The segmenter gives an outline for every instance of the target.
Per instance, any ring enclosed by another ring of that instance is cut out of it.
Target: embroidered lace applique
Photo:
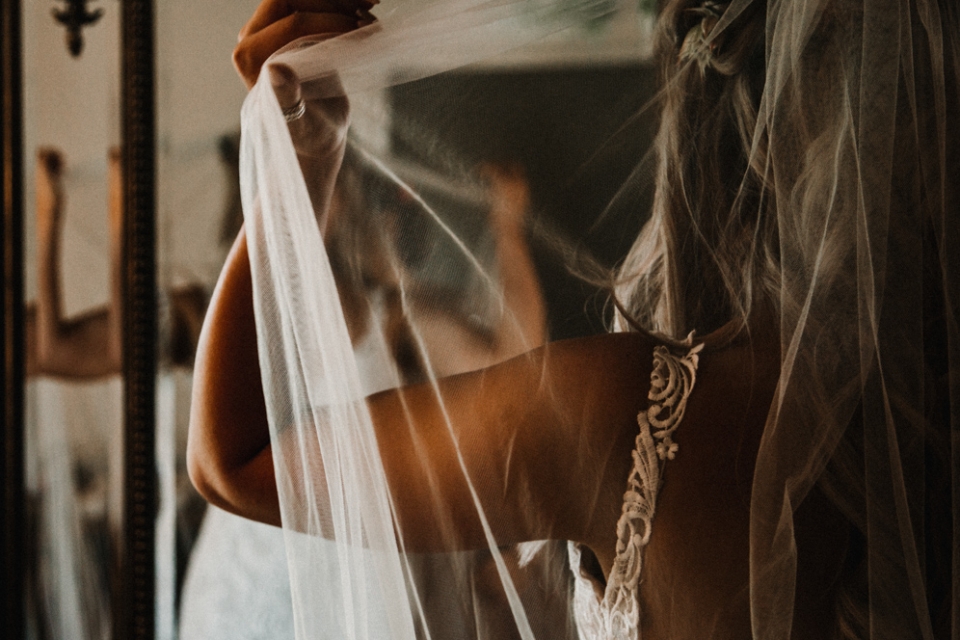
[[[672,438],[684,415],[687,402],[696,381],[696,372],[703,343],[692,348],[683,356],[676,356],[663,346],[655,347],[648,408],[638,414],[639,431],[633,453],[633,468],[629,476],[621,515],[618,521],[616,555],[606,586],[601,595],[598,584],[581,570],[581,547],[571,541],[568,547],[571,567],[575,576],[574,611],[581,640],[637,640],[639,636],[639,607],[638,592],[642,563],[642,552],[650,537],[664,462],[675,458],[679,447]]]

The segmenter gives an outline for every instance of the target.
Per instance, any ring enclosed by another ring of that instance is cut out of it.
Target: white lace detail
[[[687,401],[696,382],[696,372],[703,343],[690,349],[684,357],[676,356],[663,346],[655,347],[648,409],[638,414],[639,431],[633,453],[633,468],[629,476],[621,515],[617,524],[616,557],[605,589],[601,598],[596,584],[581,569],[581,547],[575,543],[569,543],[570,564],[575,576],[574,612],[581,640],[635,640],[639,638],[639,609],[638,590],[642,565],[642,552],[650,537],[664,461],[674,459],[679,447],[672,438],[684,415]]]

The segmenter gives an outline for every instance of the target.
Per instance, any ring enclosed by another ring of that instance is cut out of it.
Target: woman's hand
[[[339,87],[338,77],[334,74],[326,79],[326,98],[306,96],[294,70],[279,63],[269,66],[270,81],[287,122],[321,231],[325,229],[335,181],[345,151],[349,116],[349,103]],[[234,52],[234,63],[249,88],[255,84],[265,62],[272,54],[293,41],[308,36],[335,37],[368,25],[377,20],[369,11],[380,0],[264,0],[239,35],[239,42]]]
[[[264,0],[238,35],[239,42],[233,53],[234,64],[249,89],[255,84],[264,63],[272,54],[288,44],[302,37],[314,35],[339,35],[369,24],[375,20],[370,11],[380,0]]]
[[[245,232],[241,230],[222,271],[207,312],[196,353],[191,418],[187,456],[190,475],[201,494],[224,509],[279,526],[280,512],[273,467],[269,430],[259,365],[250,265]],[[239,35],[233,63],[249,89],[253,87],[267,58],[284,46],[304,36],[336,36],[353,31],[375,20],[369,11],[378,0],[264,0]],[[271,83],[286,117],[304,176],[309,176],[307,187],[318,216],[324,216],[343,154],[348,113],[347,98],[305,99],[295,72],[284,65],[271,65]]]

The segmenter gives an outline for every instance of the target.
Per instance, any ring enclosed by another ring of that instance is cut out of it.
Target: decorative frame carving
[[[4,329],[1,350],[3,457],[0,466],[4,481],[2,527],[2,564],[0,578],[4,593],[0,625],[6,637],[12,640],[25,637],[25,602],[27,537],[25,529],[26,513],[24,442],[25,371],[24,336],[25,331],[23,241],[23,145],[21,8],[20,0],[4,0],[0,5],[0,86],[2,90],[3,120],[0,126],[0,165],[3,211],[0,244],[0,264],[3,272],[4,286],[0,306],[0,322]]]
[[[116,559],[113,632],[115,639],[152,640],[155,635],[155,535],[157,503],[156,448],[155,444],[157,352],[158,348],[156,262],[156,152],[154,17],[153,0],[125,0],[122,4],[122,51],[121,74],[122,147],[124,172],[124,233],[122,244],[124,305],[123,309],[124,455],[122,526]]]

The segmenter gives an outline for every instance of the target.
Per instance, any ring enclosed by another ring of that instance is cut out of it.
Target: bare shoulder
[[[392,403],[391,397],[401,394],[408,400],[420,401],[437,394],[447,398],[458,398],[458,402],[498,398],[497,403],[516,401],[533,408],[538,401],[563,404],[564,399],[576,400],[591,390],[602,395],[610,394],[599,390],[628,385],[638,393],[648,385],[655,341],[643,335],[622,333],[601,335],[553,342],[491,367],[447,377],[438,381],[436,388],[430,384],[417,385],[400,390],[392,390],[371,396],[370,403],[374,408]],[[577,389],[572,395],[560,392]]]
[[[651,540],[646,550],[641,603],[647,623],[644,634],[653,637],[747,637],[750,633],[749,606],[749,567],[750,503],[754,466],[766,419],[779,381],[779,347],[773,341],[742,340],[726,348],[705,353],[701,359],[695,389],[691,395],[684,420],[674,437],[679,446],[675,459],[666,463]],[[683,634],[669,621],[686,620]]]
[[[461,481],[458,461],[461,457],[486,512],[498,514],[495,534],[504,543],[547,538],[581,540],[596,548],[613,539],[638,428],[636,415],[647,406],[656,339],[639,333],[623,333],[554,342],[492,367],[375,395],[368,400],[387,474],[403,491],[398,500],[402,519],[415,529],[424,550],[438,547],[422,514],[432,498],[430,477],[423,468],[439,470],[448,504],[470,504],[470,489]],[[680,439],[695,438],[705,446],[690,444],[690,458],[701,458],[693,449],[708,453],[711,440],[729,426],[713,418],[728,409],[731,422],[738,420],[753,385],[770,377],[761,374],[756,350],[731,347],[709,353],[701,359],[701,371]],[[460,549],[484,543],[481,530],[469,525],[461,527]],[[769,395],[758,390],[756,408],[769,403]],[[718,452],[719,457],[729,461],[729,452]],[[410,505],[410,519],[404,518],[405,506]]]
[[[367,399],[388,478],[394,487],[403,487],[397,498],[399,516],[410,536],[405,543],[427,551],[445,546],[431,537],[436,528],[423,517],[435,495],[432,487],[442,486],[445,504],[471,504],[474,489],[487,513],[496,513],[495,535],[502,544],[537,539],[583,539],[593,524],[597,508],[608,513],[622,491],[617,490],[612,503],[596,500],[611,478],[625,478],[629,459],[629,442],[638,411],[648,392],[654,342],[640,335],[607,335],[555,342],[489,368],[441,379],[437,382],[386,391]],[[457,548],[471,548],[485,543],[480,525],[465,517],[459,526]],[[468,487],[459,471],[461,458],[473,485]],[[442,478],[438,486],[431,478]]]

